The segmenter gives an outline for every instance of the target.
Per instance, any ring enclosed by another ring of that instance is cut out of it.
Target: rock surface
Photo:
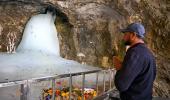
[[[102,66],[103,58],[108,58],[108,66],[112,65],[111,61],[111,57],[112,51],[119,51],[118,54],[123,55],[125,49],[122,45],[121,40],[121,35],[118,29],[125,27],[129,23],[137,21],[142,22],[146,27],[147,34],[146,35],[146,42],[148,46],[153,52],[157,60],[157,77],[154,86],[154,95],[165,97],[170,97],[170,39],[170,1],[168,0],[110,0],[14,0],[1,0],[0,3],[0,51],[6,52],[9,45],[9,41],[10,37],[8,34],[12,33],[15,34],[16,38],[13,43],[17,46],[20,42],[25,25],[28,20],[31,16],[36,14],[42,12],[47,5],[52,5],[58,9],[58,16],[56,22],[56,27],[59,33],[60,46],[61,52],[61,56],[68,59],[73,59],[79,61],[80,63],[93,65],[96,66]]]

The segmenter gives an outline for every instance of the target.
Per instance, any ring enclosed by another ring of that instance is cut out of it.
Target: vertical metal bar
[[[109,69],[109,90],[111,90],[112,86],[112,71],[113,70]]]
[[[20,99],[21,100],[27,100],[28,89],[29,89],[28,85],[28,81],[27,81],[23,84],[21,84],[21,88],[20,91],[21,91],[20,94],[21,92]]]
[[[99,72],[97,72],[96,75],[96,93],[98,96],[98,82]]]
[[[25,100],[24,97],[25,99],[24,94],[24,84],[19,85],[21,86],[20,93],[21,93],[20,98],[20,100]]]
[[[104,69],[103,72],[103,92],[105,92],[105,74],[106,74]]]
[[[71,100],[72,88],[72,74],[70,74],[69,83],[69,100]]]
[[[85,81],[85,75],[86,74],[82,73],[83,77],[82,75],[82,100],[84,100],[84,93]]]
[[[55,100],[55,79],[53,77],[52,82],[52,100]]]
[[[116,70],[114,68],[112,71],[112,80],[116,79],[115,78]],[[115,88],[115,85],[113,85],[112,88]]]

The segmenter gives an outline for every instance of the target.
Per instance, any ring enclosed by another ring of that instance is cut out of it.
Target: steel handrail
[[[12,81],[1,83],[0,84],[0,89],[2,87],[6,87],[18,85],[25,84],[26,82],[31,83],[44,81],[48,80],[52,80],[53,78],[57,79],[61,78],[70,77],[70,74],[73,76],[82,75],[82,73],[87,74],[99,72],[102,70],[93,70],[91,71],[80,72],[72,73],[64,74],[56,75],[42,77],[36,78],[27,79],[23,80]]]

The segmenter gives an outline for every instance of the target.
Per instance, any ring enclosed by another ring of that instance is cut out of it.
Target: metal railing
[[[20,85],[21,86],[20,89],[20,100],[27,100],[27,97],[29,89],[28,83],[34,83],[44,81],[51,81],[52,79],[52,88],[53,92],[52,96],[52,100],[55,100],[55,93],[56,85],[55,83],[56,79],[65,78],[69,77],[69,100],[71,100],[72,88],[73,83],[72,82],[72,78],[73,76],[77,76],[82,75],[82,100],[84,100],[84,96],[85,80],[85,75],[88,74],[96,73],[96,81],[95,86],[96,84],[96,91],[98,95],[98,89],[99,85],[98,87],[99,81],[99,72],[103,72],[103,93],[107,92],[106,91],[106,73],[110,72],[109,73],[109,90],[113,89],[112,88],[112,83],[114,73],[115,75],[115,70],[109,69],[107,70],[94,70],[82,72],[72,73],[58,75],[48,76],[36,78],[29,79],[25,80],[13,81],[4,83],[0,83],[0,88],[5,87]]]

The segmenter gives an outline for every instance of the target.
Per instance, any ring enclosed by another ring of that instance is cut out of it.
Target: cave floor
[[[94,100],[121,100],[119,98],[119,94],[117,90],[112,90],[112,91],[105,93],[95,98]],[[153,97],[153,99],[151,100],[170,100],[170,98],[157,97]]]

